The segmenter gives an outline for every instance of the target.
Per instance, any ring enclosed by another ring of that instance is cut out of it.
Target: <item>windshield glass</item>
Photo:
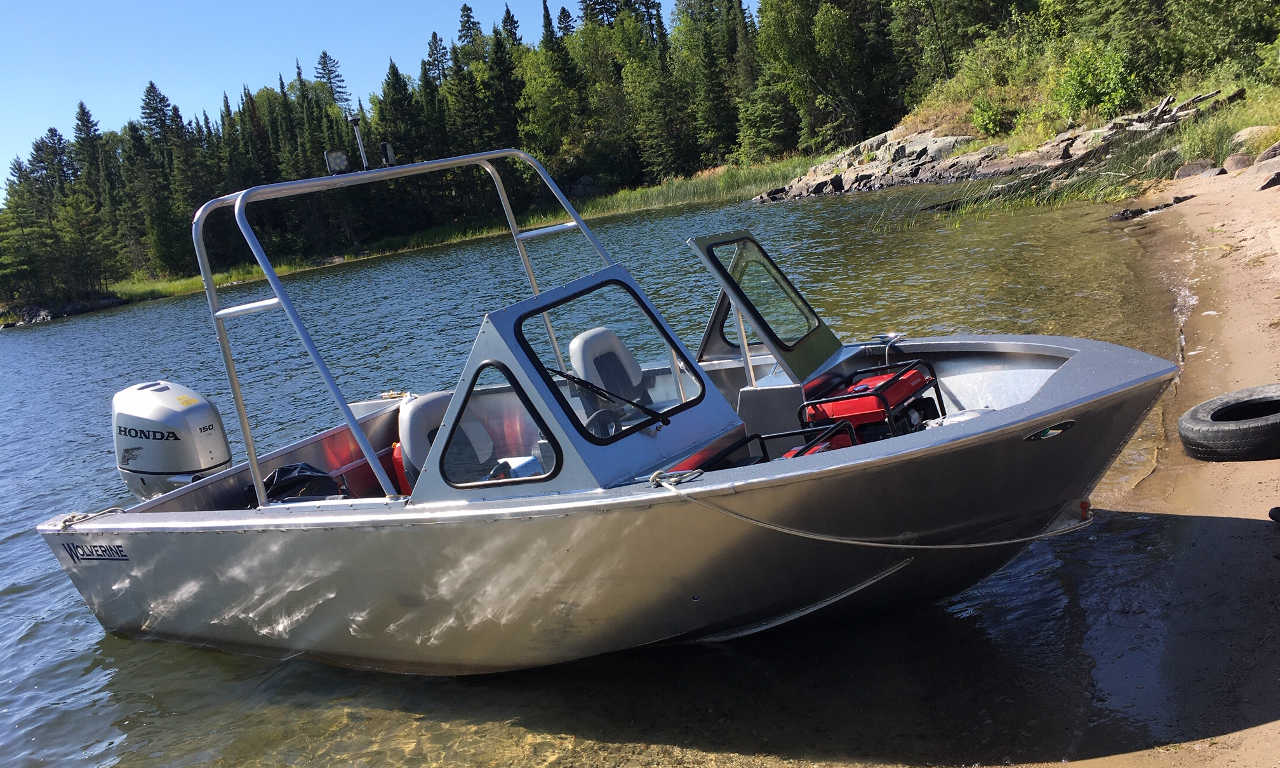
[[[608,443],[653,424],[661,425],[669,415],[702,397],[701,379],[691,373],[692,367],[631,292],[621,283],[608,283],[522,319],[519,333],[560,400],[584,435],[595,442]]]
[[[741,289],[743,296],[752,304],[780,342],[788,346],[794,345],[819,325],[817,317],[798,294],[781,275],[752,240],[739,240],[734,242],[713,246],[711,252]],[[731,332],[726,322],[726,338],[736,342],[736,328]]]

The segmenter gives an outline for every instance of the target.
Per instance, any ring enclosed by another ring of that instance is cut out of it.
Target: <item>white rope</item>
[[[768,522],[737,512],[709,501],[693,497],[678,488],[676,484],[693,480],[703,473],[699,470],[674,476],[675,483],[660,470],[649,477],[652,487],[662,487],[695,504],[757,526],[783,534],[820,541],[872,548],[919,551],[938,550],[962,550],[995,547],[1026,543],[1067,534],[1083,529],[1093,523],[1095,517],[1091,511],[1086,518],[1075,524],[1025,537],[995,541],[958,544],[905,544],[876,541],[817,533]]]

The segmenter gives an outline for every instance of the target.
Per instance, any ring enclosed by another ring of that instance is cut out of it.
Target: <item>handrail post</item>
[[[262,246],[247,219],[247,203],[257,188],[251,188],[236,194],[234,209],[237,224],[286,315],[330,393],[373,473],[387,496],[396,496],[397,491],[341,392],[338,386],[301,320],[268,259]]]
[[[260,507],[268,503],[262,474],[257,455],[255,443],[253,439],[230,345],[224,322],[217,314],[220,308],[216,288],[203,237],[203,227],[208,215],[217,207],[218,200],[207,202],[198,210],[193,219],[192,236],[206,296],[228,379],[236,410],[256,498]]]

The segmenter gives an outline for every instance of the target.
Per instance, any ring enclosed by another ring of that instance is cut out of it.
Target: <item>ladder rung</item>
[[[521,241],[572,230],[577,228],[577,223],[573,221],[560,224],[519,232],[516,237]]]
[[[268,299],[236,305],[221,309],[215,313],[215,318],[223,320],[270,310],[280,305],[280,300],[277,296]]]

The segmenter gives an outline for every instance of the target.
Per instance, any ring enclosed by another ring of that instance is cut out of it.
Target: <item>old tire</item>
[[[1268,459],[1280,457],[1280,383],[1239,390],[1207,400],[1193,407],[1181,416],[1178,423],[1179,433],[1187,454],[1198,459],[1214,461],[1234,461]]]

